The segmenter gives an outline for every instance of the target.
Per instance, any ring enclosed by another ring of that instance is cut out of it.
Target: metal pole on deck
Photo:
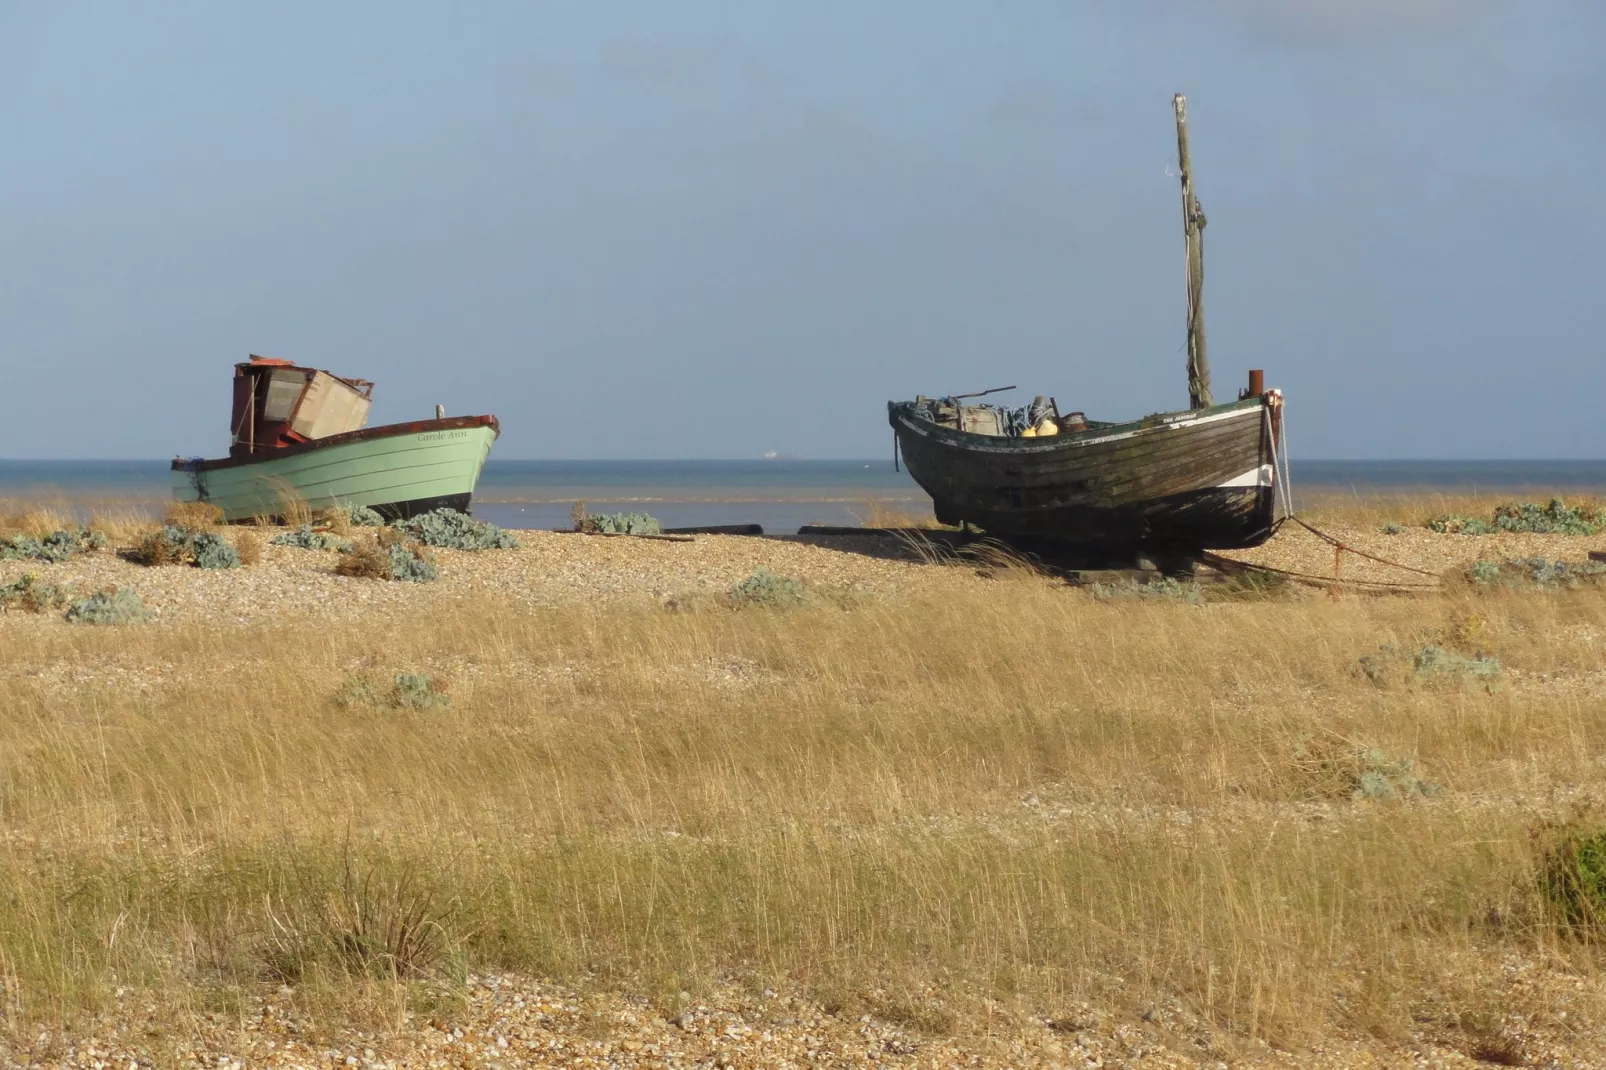
[[[1174,94],[1174,108],[1176,120],[1183,215],[1185,225],[1188,340],[1188,376],[1190,408],[1197,409],[1213,405],[1205,334],[1202,291],[1203,283],[1203,231],[1206,221],[1194,190],[1189,152],[1185,95]]]

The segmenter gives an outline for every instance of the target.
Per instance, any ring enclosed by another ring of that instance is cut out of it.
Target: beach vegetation
[[[478,551],[494,549],[513,549],[519,546],[518,539],[505,529],[455,510],[443,508],[394,523],[394,528],[416,542],[429,547],[469,551]]]
[[[925,1054],[938,1034],[1000,1044],[1001,1059],[1061,1063],[1089,1022],[1118,1021],[1135,1042],[1234,1064],[1291,1051],[1464,1050],[1498,1062],[1586,1042],[1606,1015],[1606,963],[1600,954],[1606,845],[1598,820],[1545,827],[1559,800],[1606,793],[1606,720],[1594,715],[1606,602],[1586,594],[1541,597],[1497,583],[1393,597],[1264,601],[1098,598],[1023,567],[976,581],[974,562],[943,562],[878,598],[788,612],[727,612],[724,582],[699,581],[718,611],[666,614],[652,598],[533,601],[488,585],[467,600],[392,589],[320,619],[196,614],[133,633],[7,619],[0,649],[0,806],[7,819],[0,961],[5,1036],[24,1044],[134,1009],[149,1049],[185,1052],[187,1020],[259,1023],[256,1000],[292,1003],[323,1031],[351,1021],[380,1049],[395,1028],[451,1037],[452,1008],[507,974],[567,987],[579,1021],[593,995],[628,993],[633,1013],[688,1015],[717,984],[809,1003],[821,1026],[857,1036],[861,1016],[898,1021]],[[410,540],[381,528],[353,548],[385,555]],[[1525,1046],[1506,1044],[1505,1022],[1519,1023]],[[321,1053],[322,1033],[295,1037]]]
[[[340,551],[341,555],[336,565],[336,574],[340,576],[409,582],[430,582],[439,578],[440,570],[434,556],[393,529],[385,529],[372,538],[349,544]]]
[[[140,595],[131,588],[109,587],[72,602],[67,609],[65,619],[70,622],[114,626],[137,624],[147,621],[150,615]]]
[[[0,560],[10,559],[31,560],[57,564],[79,554],[89,553],[106,547],[109,541],[102,531],[84,528],[72,530],[59,529],[40,536],[21,533],[0,536]]]
[[[16,580],[0,586],[0,613],[14,609],[32,613],[38,613],[61,608],[69,603],[70,597],[63,587],[43,581],[34,573],[25,573]]]
[[[375,684],[369,676],[360,674],[349,677],[344,681],[336,697],[336,704],[344,708],[369,707],[397,709],[427,710],[444,708],[450,704],[450,697],[430,673],[397,673],[388,684],[381,686]]]
[[[654,516],[640,512],[623,512],[612,514],[581,514],[574,530],[590,533],[630,535],[656,535],[662,532],[661,524]]]
[[[182,528],[172,524],[165,524],[159,528],[145,533],[137,546],[120,551],[125,559],[147,566],[189,565],[204,569],[225,569],[239,567],[242,561],[236,548],[217,532]]]
[[[1573,826],[1564,828],[1545,846],[1539,869],[1539,883],[1546,903],[1555,919],[1572,935],[1598,938],[1606,929],[1606,828]]]
[[[733,586],[727,593],[728,602],[739,609],[757,607],[775,609],[791,608],[804,604],[808,599],[807,589],[801,580],[779,574],[764,566],[759,566],[747,577]]]
[[[278,534],[270,540],[273,545],[316,551],[348,551],[351,547],[351,542],[327,530],[320,530],[309,524]]]
[[[1429,530],[1440,533],[1475,535],[1488,535],[1502,532],[1567,535],[1595,535],[1606,529],[1606,512],[1594,505],[1569,506],[1558,496],[1543,505],[1535,503],[1508,503],[1497,506],[1488,520],[1473,516],[1442,514],[1430,518],[1425,525]]]

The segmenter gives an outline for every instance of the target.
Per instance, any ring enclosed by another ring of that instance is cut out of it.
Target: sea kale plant
[[[225,538],[215,532],[199,532],[172,524],[164,524],[140,540],[140,545],[122,552],[122,556],[144,566],[169,566],[173,564],[185,564],[203,569],[239,569],[239,555]]]
[[[137,592],[127,588],[108,588],[73,602],[66,611],[65,619],[70,622],[100,625],[121,625],[142,623],[149,619],[149,613]]]
[[[656,518],[648,514],[636,512],[584,516],[579,522],[577,530],[593,533],[635,535],[656,535],[662,532],[661,524]]]
[[[517,548],[520,544],[511,533],[492,524],[454,510],[442,508],[393,524],[395,529],[421,544],[432,547],[470,551]]]
[[[239,567],[241,563],[238,553],[223,536],[211,531],[197,531],[171,524],[166,525],[146,535],[138,546],[122,553],[124,557],[137,563],[152,566],[185,564],[204,569],[222,569]]]
[[[351,548],[351,543],[329,532],[316,530],[309,523],[275,536],[270,542],[275,545],[315,551],[334,550],[344,552]]]
[[[25,533],[0,537],[0,559],[36,560],[51,563],[59,563],[75,555],[101,549],[107,545],[107,538],[102,532],[81,528],[77,531],[57,530],[39,539]]]
[[[1431,518],[1426,524],[1429,529],[1441,533],[1475,535],[1486,535],[1501,532],[1572,535],[1595,535],[1606,529],[1606,513],[1599,509],[1568,506],[1561,498],[1554,498],[1543,506],[1533,503],[1511,503],[1497,507],[1489,520],[1445,514]]]
[[[1435,644],[1426,645],[1414,652],[1400,649],[1392,643],[1385,643],[1376,652],[1361,657],[1358,662],[1361,674],[1378,687],[1385,687],[1396,682],[1444,680],[1491,680],[1500,675],[1501,667],[1497,659],[1481,652],[1471,655],[1465,655]]]
[[[384,529],[372,539],[343,548],[335,571],[340,576],[409,582],[429,582],[439,578],[439,567],[432,556],[393,529]]]
[[[802,605],[807,599],[807,590],[802,582],[794,578],[778,574],[761,565],[749,576],[731,588],[727,596],[730,603],[736,607],[788,608]]]
[[[1549,591],[1577,588],[1606,580],[1606,562],[1572,562],[1534,557],[1499,562],[1486,560],[1478,561],[1468,568],[1467,577],[1477,587],[1533,588]]]
[[[68,603],[69,597],[64,589],[52,584],[41,582],[35,573],[26,573],[10,584],[0,585],[0,612],[17,609],[27,612],[37,613],[60,608]]]
[[[445,708],[450,705],[450,697],[428,673],[399,673],[394,676],[389,686],[377,685],[365,675],[349,676],[336,696],[336,704],[344,708],[372,707],[377,708],[425,710]]]

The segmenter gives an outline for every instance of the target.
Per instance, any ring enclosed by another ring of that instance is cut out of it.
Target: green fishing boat
[[[230,456],[218,459],[178,458],[171,463],[174,499],[207,502],[221,509],[225,520],[233,523],[260,517],[281,518],[302,503],[314,510],[345,506],[368,506],[391,520],[446,507],[467,513],[481,471],[500,429],[494,415],[446,417],[438,407],[435,419],[365,427],[374,384],[255,355],[235,368]]]

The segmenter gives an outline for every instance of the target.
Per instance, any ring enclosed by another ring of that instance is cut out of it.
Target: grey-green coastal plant
[[[464,513],[443,508],[398,522],[393,527],[419,543],[430,547],[470,551],[518,548],[519,542],[511,533],[486,521],[478,520]]]
[[[53,609],[58,609],[68,604],[70,599],[65,589],[53,584],[41,581],[36,573],[26,573],[10,584],[0,585],[0,612],[16,609],[32,613],[38,613]]]
[[[350,541],[325,531],[319,531],[310,525],[303,525],[274,537],[270,542],[274,545],[314,551],[324,551],[331,550],[344,552],[352,548]]]
[[[656,518],[646,513],[634,512],[612,514],[592,515],[584,516],[579,530],[594,533],[636,535],[656,535],[662,532],[661,524]]]
[[[727,594],[728,601],[735,607],[791,608],[801,605],[807,600],[807,590],[803,583],[795,578],[778,574],[764,566],[759,566],[752,574],[732,587]]]
[[[378,686],[366,675],[356,675],[348,678],[336,696],[336,704],[344,708],[368,707],[396,709],[428,710],[445,708],[450,705],[450,697],[428,673],[397,673],[388,686]]]
[[[73,556],[105,548],[108,543],[105,533],[81,527],[76,531],[58,530],[39,538],[24,533],[0,537],[0,559],[36,560],[49,563],[59,563]]]
[[[137,592],[128,588],[107,588],[73,602],[66,611],[65,618],[69,622],[99,625],[126,625],[142,623],[148,620],[150,614]]]
[[[167,524],[145,536],[137,547],[120,552],[125,558],[146,566],[187,565],[207,569],[222,569],[240,567],[241,561],[236,550],[222,535],[208,531],[198,531],[171,524]]]

